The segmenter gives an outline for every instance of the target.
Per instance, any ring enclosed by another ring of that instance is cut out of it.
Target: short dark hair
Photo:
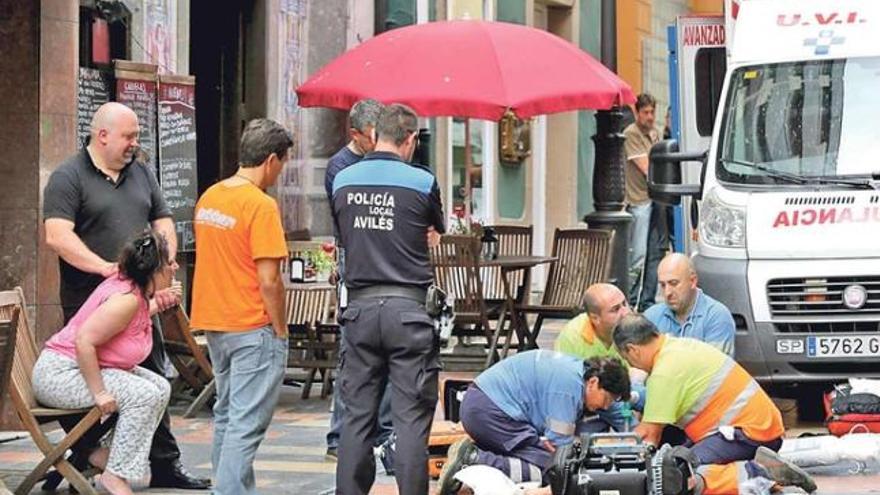
[[[163,235],[151,230],[146,230],[125,244],[118,260],[119,270],[123,277],[129,279],[140,289],[143,296],[147,298],[146,288],[154,274],[167,264],[170,256],[167,241]]]
[[[648,93],[642,93],[637,96],[637,98],[635,106],[637,111],[638,111],[646,107],[651,107],[656,109],[657,102],[655,97]]]
[[[625,352],[628,345],[642,345],[647,344],[660,336],[659,332],[656,326],[649,320],[642,315],[636,314],[631,314],[625,316],[618,322],[613,331],[613,338],[616,348],[621,352]]]
[[[394,103],[386,106],[381,113],[377,122],[376,129],[379,140],[390,141],[395,145],[400,146],[412,134],[418,132],[418,118],[416,113],[410,107],[398,103]]]
[[[289,150],[293,145],[293,140],[290,132],[277,122],[263,118],[250,120],[242,134],[240,146],[240,166],[246,168],[259,166],[273,153],[280,159],[285,159]]]
[[[630,382],[628,370],[620,360],[616,358],[602,357],[594,357],[584,361],[585,370],[584,377],[585,382],[594,376],[598,378],[599,386],[606,391],[624,401],[630,400]]]

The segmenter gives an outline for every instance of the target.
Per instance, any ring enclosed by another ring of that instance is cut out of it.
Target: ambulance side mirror
[[[702,184],[705,171],[707,151],[699,152],[679,152],[677,140],[668,139],[659,142],[653,146],[650,152],[650,160],[648,178],[648,188],[651,199],[660,203],[671,205],[679,205],[683,196],[692,196],[700,199],[702,192]],[[682,183],[682,162],[701,162],[700,180],[698,183]]]

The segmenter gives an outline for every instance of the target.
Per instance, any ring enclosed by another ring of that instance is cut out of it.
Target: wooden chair
[[[439,245],[431,250],[430,254],[435,276],[435,284],[445,291],[449,297],[454,298],[455,323],[454,334],[459,337],[471,334],[463,327],[472,325],[477,335],[485,336],[487,344],[492,342],[493,332],[490,322],[490,314],[485,299],[479,264],[481,245],[477,237],[465,235],[443,235]]]
[[[558,259],[550,266],[542,300],[539,305],[522,304],[518,309],[523,313],[537,315],[532,333],[536,341],[544,319],[570,319],[583,309],[584,299],[587,288],[596,283],[607,281],[609,273],[613,248],[613,231],[594,229],[555,229],[552,255]]]
[[[190,390],[194,400],[184,414],[184,418],[191,418],[215,396],[215,390],[213,370],[209,359],[206,340],[203,334],[191,331],[189,320],[182,307],[177,306],[159,314],[166,354],[178,373],[179,377],[173,385],[173,395],[178,395],[186,389]]]
[[[18,307],[13,307],[10,315],[0,315],[0,416],[2,416],[4,409],[10,375],[12,370],[16,340],[19,312]]]
[[[306,372],[306,377],[303,383],[302,399],[308,399],[317,374],[320,374],[322,380],[321,399],[326,398],[332,389],[331,377],[337,364],[338,340],[338,327],[327,322],[333,302],[334,288],[328,285],[308,284],[297,284],[286,291],[287,322],[290,334],[288,364],[288,368],[303,368]],[[285,383],[294,383],[294,379],[286,379]]]
[[[20,419],[44,457],[14,492],[18,495],[28,494],[38,481],[44,478],[49,468],[53,467],[82,495],[96,495],[97,493],[82,473],[72,466],[64,457],[67,450],[90,428],[100,420],[102,412],[96,407],[72,410],[45,408],[38,405],[33,392],[31,381],[32,372],[39,352],[25,312],[23,292],[20,287],[10,291],[0,292],[0,319],[7,319],[17,311],[17,331],[10,387],[10,395],[12,403]],[[41,428],[42,424],[49,423],[68,416],[79,416],[86,414],[77,424],[59,443],[53,444]]]
[[[533,226],[525,226],[496,225],[498,226],[486,226],[493,229],[499,241],[499,255],[508,256],[531,256],[532,252]],[[483,267],[481,271],[484,294],[489,307],[499,305],[506,297],[499,267]],[[510,273],[509,278],[510,286],[519,288],[516,300],[520,301],[528,294],[529,270],[523,270]]]
[[[493,229],[499,242],[498,254],[502,256],[531,256],[533,252],[533,226],[496,225],[486,227]],[[481,275],[486,303],[491,319],[498,319],[506,297],[501,267],[481,267]],[[514,297],[517,304],[521,304],[527,300],[530,290],[530,280],[531,270],[518,270],[508,273],[508,281],[512,289],[516,291]],[[505,337],[503,357],[506,357],[510,342],[512,332],[509,326],[511,320],[507,318],[505,328],[495,328],[496,341]]]

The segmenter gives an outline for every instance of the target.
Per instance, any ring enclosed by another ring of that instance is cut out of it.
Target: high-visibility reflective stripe
[[[733,421],[744,409],[759,390],[758,382],[751,381],[744,390],[740,393],[727,411],[722,417],[719,422],[718,427],[723,426],[730,425]]]
[[[508,458],[510,469],[510,477],[513,482],[518,483],[522,483],[522,461],[517,458],[510,457]]]
[[[724,364],[711,379],[703,394],[683,417],[679,420],[678,425],[684,428],[692,421],[703,411],[727,378],[730,373],[734,368],[736,363],[731,358],[726,358]]]
[[[552,419],[548,419],[548,425],[549,429],[559,434],[569,436],[574,434],[576,429],[575,424],[556,420]]]
[[[684,428],[689,438],[696,442],[717,430],[721,423],[721,419],[734,405],[741,393],[755,381],[742,367],[734,366],[719,388],[713,392],[707,390],[707,394],[711,394],[711,398],[689,423]]]
[[[542,481],[542,473],[540,469],[536,465],[528,463],[529,471],[529,475],[530,479],[525,481]]]

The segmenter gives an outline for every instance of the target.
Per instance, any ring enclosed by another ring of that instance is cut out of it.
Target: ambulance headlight
[[[728,248],[745,248],[746,214],[745,208],[727,204],[720,200],[714,190],[711,190],[702,202],[699,222],[701,239],[709,245]]]

